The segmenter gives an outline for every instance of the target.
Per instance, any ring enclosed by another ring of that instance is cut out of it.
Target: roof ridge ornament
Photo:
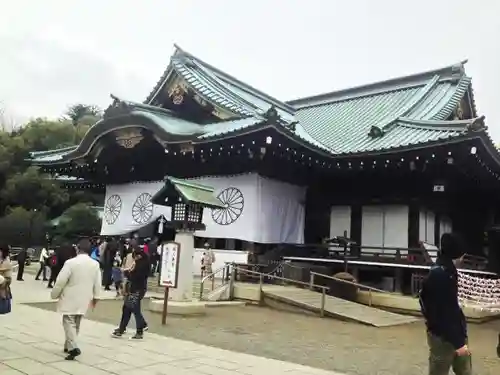
[[[107,107],[103,114],[104,119],[121,115],[130,111],[130,107],[128,102],[122,100],[118,97],[112,94],[110,94],[111,99],[113,100],[111,104]]]
[[[289,123],[285,125],[284,124],[285,128],[286,128],[291,131],[294,132],[296,131],[296,127],[299,123],[299,121],[294,121]]]
[[[451,79],[452,83],[458,83],[461,78],[465,75],[465,69],[463,64],[465,63],[461,62],[451,66]]]
[[[476,132],[484,130],[488,129],[487,128],[485,124],[485,117],[484,115],[475,119],[468,125],[467,126],[467,131],[472,132]]]
[[[275,106],[273,105],[272,104],[269,108],[263,115],[265,119],[268,123],[273,123],[277,124],[282,122],[282,120]]]
[[[372,138],[378,138],[383,136],[385,132],[384,131],[384,130],[377,126],[372,126],[369,131],[368,136]]]

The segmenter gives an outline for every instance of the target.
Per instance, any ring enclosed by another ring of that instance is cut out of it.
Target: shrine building
[[[254,244],[318,244],[328,238],[345,234],[360,246],[377,247],[388,256],[395,253],[394,248],[406,249],[416,247],[422,242],[437,244],[441,235],[452,230],[462,233],[472,254],[488,256],[491,263],[498,263],[495,253],[500,243],[495,229],[499,221],[500,154],[488,134],[484,116],[477,112],[471,78],[465,74],[465,61],[434,70],[339,91],[288,101],[276,99],[228,74],[176,46],[169,64],[142,104],[112,96],[113,102],[105,111],[102,120],[93,125],[78,146],[32,153],[30,161],[71,189],[91,189],[105,192],[102,235],[125,235],[169,216],[169,208],[154,205],[150,199],[163,185],[165,176],[194,180],[212,187],[225,208],[206,209],[204,215],[205,231],[195,234],[204,240],[209,237],[217,248],[245,249]]]

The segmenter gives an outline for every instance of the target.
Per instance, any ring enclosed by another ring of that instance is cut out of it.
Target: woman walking
[[[12,304],[12,295],[11,291],[10,286],[12,279],[12,265],[10,261],[10,250],[9,246],[5,245],[0,245],[0,314],[6,314],[11,312]]]
[[[128,324],[133,313],[136,324],[136,334],[131,338],[136,339],[142,339],[144,331],[148,330],[148,326],[141,311],[141,302],[145,295],[147,288],[147,282],[150,270],[150,266],[148,256],[141,249],[136,247],[133,253],[134,263],[130,269],[125,269],[124,272],[127,277],[129,286],[128,294],[125,296],[122,311],[121,320],[119,326],[112,334],[115,337],[121,337],[125,332]]]

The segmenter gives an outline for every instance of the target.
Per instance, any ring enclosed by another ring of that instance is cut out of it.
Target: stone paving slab
[[[28,280],[22,283],[15,282],[13,286],[15,301],[12,314],[0,316],[0,375],[59,375],[63,374],[82,375],[104,375],[108,374],[129,375],[173,374],[178,375],[261,375],[265,373],[276,375],[342,375],[337,373],[220,349],[153,334],[146,334],[144,341],[134,341],[127,338],[115,339],[109,335],[115,327],[108,324],[86,320],[82,323],[80,345],[83,354],[75,361],[65,361],[62,351],[63,333],[60,314],[20,304],[20,302],[48,301],[50,291],[40,283]]]

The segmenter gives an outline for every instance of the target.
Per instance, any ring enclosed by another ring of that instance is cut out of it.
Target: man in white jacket
[[[77,248],[78,252],[76,257],[66,261],[58,276],[50,297],[58,300],[58,310],[63,316],[62,322],[65,334],[65,338],[64,351],[69,355],[64,359],[69,360],[74,360],[81,352],[77,344],[77,337],[79,332],[81,321],[90,306],[94,308],[98,300],[101,287],[101,276],[99,264],[90,257],[91,245],[89,239],[83,239],[78,242]]]

